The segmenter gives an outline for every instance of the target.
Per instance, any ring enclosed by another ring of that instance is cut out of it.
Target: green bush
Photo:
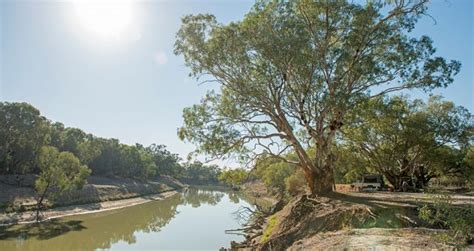
[[[453,205],[453,201],[450,195],[444,194],[439,194],[435,195],[432,195],[433,200],[433,204],[426,204],[419,209],[419,217],[432,225],[436,225],[449,230],[448,232],[441,235],[440,237],[447,242],[458,244],[466,244],[471,239],[471,235],[474,229],[474,207],[470,206],[465,206],[461,207],[457,205]]]
[[[292,175],[285,179],[285,187],[287,192],[291,195],[295,195],[303,191],[306,187],[306,181],[302,170],[296,170]]]

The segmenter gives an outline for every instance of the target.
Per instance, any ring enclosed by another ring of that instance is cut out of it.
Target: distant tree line
[[[222,170],[218,178],[220,181],[229,186],[233,187],[237,187],[242,184],[246,182],[248,178],[248,172],[246,169],[240,168],[233,169],[229,169],[225,168],[227,169]]]
[[[164,145],[153,144],[149,146],[144,146],[140,144],[130,145],[120,143],[118,139],[110,139],[98,137],[77,128],[65,127],[62,123],[49,120],[41,115],[39,110],[26,103],[18,103],[0,102],[0,174],[24,174],[28,173],[39,174],[42,170],[40,163],[40,152],[47,152],[68,153],[68,158],[77,158],[79,163],[89,168],[92,175],[124,177],[138,179],[148,179],[160,175],[167,175],[186,180],[203,183],[218,182],[219,171],[217,166],[211,166],[198,162],[180,164],[180,156],[168,151]]]

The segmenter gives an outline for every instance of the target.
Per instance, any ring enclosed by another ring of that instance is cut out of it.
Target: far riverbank
[[[172,196],[179,192],[175,190],[157,194],[147,195],[133,198],[110,201],[68,206],[52,208],[41,212],[42,216],[42,221],[57,218],[68,216],[95,213],[124,208],[158,200],[162,200]],[[0,214],[0,225],[20,224],[31,223],[35,223],[35,211],[27,211],[23,212],[5,213]]]
[[[73,191],[63,196],[53,203],[47,201],[48,209],[42,212],[43,220],[77,214],[92,213],[132,206],[156,200],[160,200],[174,195],[179,190],[188,186],[170,177],[163,177],[147,181],[140,181],[129,179],[109,177],[90,176],[86,185],[82,189]],[[0,225],[11,224],[26,223],[34,221],[35,205],[36,205],[35,194],[33,186],[34,182],[34,177],[28,176],[21,177],[21,181],[18,185],[16,177],[4,176],[0,176]]]

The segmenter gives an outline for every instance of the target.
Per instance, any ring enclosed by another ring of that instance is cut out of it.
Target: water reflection
[[[215,190],[205,190],[193,189],[189,189],[187,190],[181,194],[181,198],[182,200],[181,204],[186,205],[190,205],[195,208],[199,207],[203,204],[216,205],[221,201],[222,197],[224,197],[225,193],[221,191]]]
[[[181,210],[188,210],[189,207],[194,208],[205,206],[217,206],[226,195],[225,203],[237,204],[241,202],[242,197],[239,193],[208,190],[191,189],[175,195],[162,201],[157,201],[118,210],[109,211],[95,214],[81,215],[52,220],[48,223],[0,227],[0,250],[83,250],[110,249],[114,243],[125,243],[129,245],[137,243],[137,238],[149,234],[159,232],[175,218],[179,216]],[[193,222],[184,222],[182,227],[192,226]],[[217,212],[227,216],[233,212]]]
[[[82,225],[82,221],[76,220],[62,221],[58,219],[53,219],[49,221],[42,224],[21,225],[17,226],[0,226],[0,240],[12,238],[19,240],[25,240],[29,238],[36,238],[40,240],[46,240],[63,234],[70,231],[80,231],[86,228]]]
[[[238,193],[234,192],[229,192],[229,194],[228,195],[230,200],[234,203],[238,204],[240,201],[240,196],[242,196]]]

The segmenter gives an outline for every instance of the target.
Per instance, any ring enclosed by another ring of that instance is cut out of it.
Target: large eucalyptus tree
[[[331,149],[337,133],[343,125],[346,112],[360,102],[378,96],[405,89],[418,88],[425,90],[447,86],[460,68],[460,63],[455,61],[448,62],[443,58],[434,56],[435,50],[429,37],[411,38],[410,33],[419,18],[427,12],[427,0],[368,1],[365,5],[343,1],[318,1],[314,0],[272,1],[258,1],[242,21],[220,24],[213,15],[204,14],[184,16],[175,45],[175,53],[183,56],[194,77],[204,77],[204,81],[216,81],[221,90],[209,92],[200,103],[184,110],[184,124],[179,130],[179,136],[198,146],[197,152],[216,157],[270,155],[299,166],[304,171],[307,182],[313,194],[321,194],[332,190],[334,154]],[[285,157],[289,151],[294,151],[298,158],[294,160]],[[308,151],[316,152],[310,155]]]

